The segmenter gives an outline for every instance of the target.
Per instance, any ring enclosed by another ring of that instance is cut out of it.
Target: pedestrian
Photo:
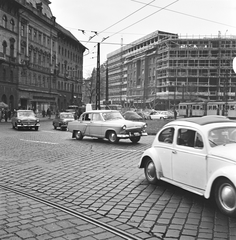
[[[48,107],[47,111],[47,115],[49,118],[50,120],[51,118],[51,111]]]
[[[174,111],[174,119],[177,119],[177,112],[175,108]]]
[[[0,122],[1,122],[3,115],[3,113],[1,109],[0,110]]]
[[[4,117],[6,123],[8,119],[8,112],[6,108],[4,111]]]
[[[9,108],[8,113],[8,119],[11,120],[11,110]]]
[[[44,119],[45,116],[45,110],[43,108],[42,115]]]

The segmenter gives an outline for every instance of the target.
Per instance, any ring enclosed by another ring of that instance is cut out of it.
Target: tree
[[[96,69],[94,68],[91,74],[91,77],[88,78],[84,80],[83,86],[84,90],[84,94],[83,99],[84,103],[95,103],[96,99]]]

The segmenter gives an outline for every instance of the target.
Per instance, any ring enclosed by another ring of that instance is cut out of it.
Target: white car
[[[143,153],[138,164],[139,168],[143,168],[147,181],[152,184],[156,184],[158,181],[162,180],[192,192],[203,196],[208,199],[212,195],[220,211],[230,216],[236,216],[236,122],[225,117],[212,115],[203,117],[179,119],[168,123],[158,132],[153,142],[152,146]]]
[[[158,112],[154,112],[150,114],[150,118],[153,120],[162,119],[168,119],[169,117],[168,111],[156,111]]]
[[[117,143],[121,139],[129,139],[133,143],[138,143],[142,136],[147,136],[146,129],[147,125],[145,122],[141,122],[125,120],[119,111],[115,110],[90,110],[92,111],[87,111],[82,114],[79,119],[68,123],[68,131],[72,133],[72,138],[76,138],[78,140],[82,140],[84,136],[94,137],[100,139],[107,139],[111,143]]]

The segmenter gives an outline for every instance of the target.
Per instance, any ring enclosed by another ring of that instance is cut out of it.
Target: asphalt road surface
[[[53,129],[51,120],[42,121],[39,131],[13,130],[10,123],[0,122],[0,239],[126,239],[121,233],[117,234],[116,229],[128,234],[128,240],[132,237],[139,239],[174,239],[178,240],[207,239],[236,239],[236,220],[222,215],[217,209],[213,202],[181,189],[165,183],[160,183],[156,185],[151,185],[146,182],[143,169],[138,169],[137,165],[142,152],[150,146],[155,136],[143,137],[138,144],[133,144],[128,140],[122,140],[117,144],[111,144],[105,140],[97,140],[90,138],[84,138],[81,142],[71,138],[71,133]],[[78,213],[80,213],[80,220],[78,220]]]

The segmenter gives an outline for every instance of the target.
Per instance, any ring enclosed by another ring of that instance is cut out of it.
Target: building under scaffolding
[[[231,65],[236,54],[236,36],[223,36],[219,35],[215,36],[195,37],[181,37],[175,34],[157,31],[144,37],[109,54],[108,55],[109,95],[110,101],[131,107],[142,108],[168,109],[172,108],[180,102],[201,100],[205,101],[214,100],[224,100],[226,96],[228,100],[235,100],[236,76]]]

